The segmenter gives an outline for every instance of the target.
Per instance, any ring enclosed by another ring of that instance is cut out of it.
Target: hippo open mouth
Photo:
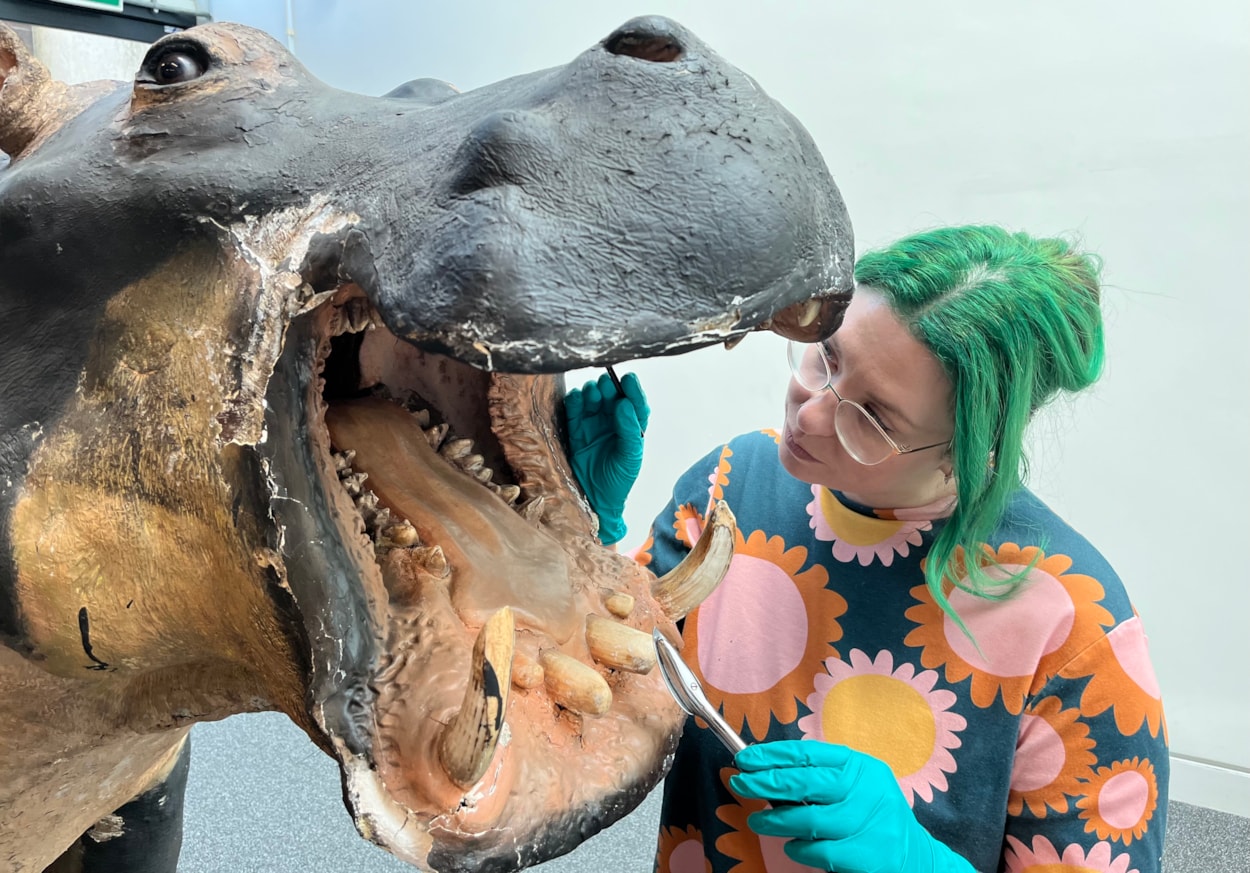
[[[840,196],[805,130],[751,81],[674,22],[649,17],[631,21],[566,65],[465,93],[424,81],[372,99],[323,86],[269,38],[238,25],[206,25],[155,42],[132,84],[61,86],[0,26],[0,147],[14,158],[0,179],[0,617],[0,690],[37,688],[1,740],[16,751],[0,769],[0,837],[21,870],[42,870],[98,820],[164,777],[192,722],[262,709],[283,710],[342,765],[346,801],[362,834],[407,861],[437,871],[518,869],[567,850],[632,809],[664,774],[683,719],[652,667],[651,629],[669,630],[721,580],[734,542],[732,514],[718,506],[690,558],[662,580],[597,542],[597,523],[564,457],[560,407],[566,370],[735,342],[753,329],[811,341],[834,331],[850,295],[851,234]],[[74,714],[45,738],[48,701]]]
[[[363,833],[401,857],[438,870],[508,869],[564,852],[635,806],[664,774],[683,718],[656,675],[650,629],[667,628],[718,585],[732,553],[733,519],[726,506],[716,509],[703,539],[686,563],[661,580],[597,544],[595,518],[581,497],[561,447],[559,411],[563,380],[557,377],[486,372],[394,337],[359,289],[347,287],[292,326],[268,394],[270,431],[265,450],[275,482],[274,519],[299,549],[284,548],[286,573],[312,638],[314,713],[344,764],[346,795]],[[376,640],[361,639],[364,627],[374,627]]]

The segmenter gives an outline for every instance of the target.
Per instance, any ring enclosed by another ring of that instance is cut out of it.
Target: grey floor
[[[198,725],[193,731],[184,844],[180,873],[411,873],[412,869],[358,837],[341,803],[336,766],[281,715],[237,716],[223,722]],[[1165,858],[1165,873],[1250,873],[1250,819],[1174,802],[1170,810],[1169,835]],[[652,867],[659,794],[653,793],[633,814],[568,855],[532,869],[545,873],[572,873],[591,870],[647,873]]]

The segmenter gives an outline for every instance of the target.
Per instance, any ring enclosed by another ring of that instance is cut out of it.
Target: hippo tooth
[[[528,521],[535,523],[541,522],[545,511],[545,506],[546,498],[540,495],[527,501],[518,508],[519,513]]]
[[[471,475],[478,481],[485,485],[489,484],[494,472],[490,467],[481,467],[471,471]]]
[[[354,501],[357,509],[369,525],[378,526],[377,517],[379,509],[377,496],[372,492],[366,489],[361,492],[358,498]]]
[[[413,525],[405,519],[392,524],[381,532],[380,537],[384,542],[401,548],[405,548],[415,545],[419,542],[418,533]]]
[[[512,674],[512,684],[519,689],[528,690],[544,684],[545,671],[539,663],[524,653],[517,651],[514,655]]]
[[[363,488],[363,483],[368,477],[367,472],[353,472],[341,478],[344,486],[352,493],[359,493]]]
[[[733,350],[746,336],[745,332],[729,339],[724,342],[724,348],[727,350]]]
[[[614,620],[592,614],[587,616],[586,627],[586,640],[591,654],[595,661],[611,668],[641,674],[649,673],[656,664],[655,645],[652,635]]]
[[[797,316],[797,324],[801,327],[807,327],[816,321],[820,314],[823,303],[819,300],[813,299],[807,302]]]
[[[434,425],[424,430],[428,441],[432,448],[437,451],[442,445],[447,436],[450,427],[444,422],[439,424]]]
[[[343,307],[344,314],[349,330],[354,333],[361,332],[372,325],[372,317],[370,304],[366,298],[352,298],[345,303]]]
[[[614,592],[605,599],[605,606],[610,613],[620,618],[626,618],[632,613],[635,603],[634,597],[624,592]]]
[[[430,428],[430,413],[428,409],[422,408],[412,410],[412,413],[418,424],[423,429]]]
[[[704,600],[724,578],[733,555],[736,526],[736,520],[725,501],[717,501],[698,541],[688,555],[676,567],[652,584],[653,595],[667,615],[674,620],[684,617]]]
[[[499,494],[502,499],[510,505],[514,505],[519,498],[521,491],[519,486],[513,484],[499,485]]]
[[[540,654],[540,663],[544,671],[544,685],[554,701],[562,707],[584,715],[603,715],[611,708],[612,692],[604,678],[593,668],[555,649],[547,649]]]
[[[503,607],[490,617],[480,631],[474,645],[469,681],[462,706],[442,732],[438,746],[439,760],[449,778],[460,787],[467,789],[481,779],[494,754],[504,723],[515,643],[515,626],[511,608]]]
[[[447,460],[452,461],[464,458],[471,454],[473,446],[473,440],[466,438],[454,438],[446,442],[438,452]]]
[[[351,466],[356,454],[354,450],[348,450],[345,452],[336,452],[332,453],[332,457],[335,469],[341,478],[351,472]]]
[[[393,521],[391,513],[389,509],[385,507],[381,507],[376,510],[368,520],[372,527],[376,530],[383,529],[390,525]]]
[[[436,545],[428,547],[420,547],[413,549],[413,556],[422,566],[430,574],[440,578],[446,577],[449,572],[449,568],[444,551],[441,546]]]

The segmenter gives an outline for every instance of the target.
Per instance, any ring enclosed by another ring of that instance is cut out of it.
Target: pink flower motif
[[[1087,852],[1078,844],[1068,844],[1061,854],[1047,838],[1040,835],[1034,836],[1031,847],[1015,837],[1007,835],[1006,873],[1022,873],[1039,868],[1051,873],[1066,871],[1073,873],[1139,873],[1135,868],[1130,869],[1131,857],[1127,854],[1112,856],[1113,846],[1107,842],[1096,843]]]
[[[812,712],[797,722],[804,738],[842,744],[877,757],[890,766],[910,806],[918,796],[931,803],[935,789],[943,792],[948,789],[947,775],[958,769],[951,750],[962,745],[957,733],[966,727],[966,718],[950,710],[957,698],[953,691],[934,689],[939,673],[930,669],[917,674],[914,665],[905,663],[894,669],[892,653],[883,649],[874,660],[858,649],[851,649],[848,663],[833,657],[823,663],[829,675],[816,675],[813,680],[814,691],[805,701]]]
[[[909,520],[862,515],[846,507],[823,486],[812,485],[813,500],[805,507],[810,517],[809,523],[818,540],[832,542],[832,554],[836,560],[846,563],[856,560],[863,566],[869,566],[875,558],[885,566],[890,566],[896,554],[906,558],[912,546],[919,546],[922,542],[921,532],[931,528],[931,521],[918,519]]]

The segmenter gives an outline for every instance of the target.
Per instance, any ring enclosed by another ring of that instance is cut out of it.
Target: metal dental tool
[[[682,660],[674,647],[656,627],[653,634],[660,672],[670,692],[679,705],[687,714],[698,717],[705,721],[725,747],[734,755],[747,745],[738,734],[732,730],[707,698],[696,676]]]

